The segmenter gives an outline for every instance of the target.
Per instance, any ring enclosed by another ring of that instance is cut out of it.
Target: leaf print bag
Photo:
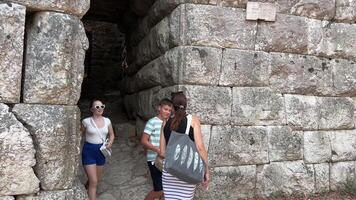
[[[201,158],[198,152],[195,144],[189,137],[189,131],[192,119],[192,115],[187,115],[187,126],[185,134],[178,133],[174,131],[172,131],[167,145],[165,161],[164,165],[164,169],[171,174],[184,181],[193,184],[197,184],[203,182],[204,175],[205,171],[205,164]]]

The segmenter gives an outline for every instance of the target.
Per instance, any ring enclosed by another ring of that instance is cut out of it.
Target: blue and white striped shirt
[[[150,142],[153,146],[158,147],[159,147],[160,139],[160,134],[161,128],[163,121],[157,117],[154,117],[147,121],[144,131],[146,134],[150,135]],[[147,161],[154,161],[157,155],[157,153],[153,151],[149,150],[147,150]]]

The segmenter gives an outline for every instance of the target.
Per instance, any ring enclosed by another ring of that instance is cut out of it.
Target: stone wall
[[[76,105],[79,98],[84,72],[84,64],[85,51],[88,47],[88,43],[83,26],[80,19],[89,8],[89,0],[76,1],[66,0],[30,0],[0,0],[0,125],[0,199],[15,199],[34,200],[57,199],[87,199],[87,195],[83,185],[76,180],[79,159],[81,135],[79,131],[80,111]]]
[[[198,190],[197,199],[237,199],[286,195],[300,195],[338,190],[348,178],[355,178],[356,144],[355,114],[356,63],[356,1],[331,0],[291,1],[257,0],[261,3],[268,3],[277,10],[275,22],[246,20],[246,10],[247,0],[179,0],[173,1],[157,0],[145,17],[140,20],[140,24],[130,39],[131,46],[129,76],[122,81],[122,86],[125,93],[125,106],[130,117],[137,120],[138,130],[142,129],[142,120],[147,120],[155,114],[155,106],[161,98],[170,96],[171,91],[182,90],[186,92],[189,102],[189,112],[198,115],[202,122],[204,139],[209,151],[212,179],[209,191]]]

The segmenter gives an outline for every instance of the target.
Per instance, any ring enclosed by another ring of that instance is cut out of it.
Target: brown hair
[[[173,105],[172,101],[167,98],[162,99],[159,103],[159,106],[163,106],[167,105],[168,106],[173,107]]]
[[[179,125],[184,117],[186,116],[187,99],[186,96],[182,93],[184,92],[175,92],[177,93],[172,93],[171,96],[172,101],[175,112],[174,116],[172,120],[171,127],[172,130],[177,130]]]

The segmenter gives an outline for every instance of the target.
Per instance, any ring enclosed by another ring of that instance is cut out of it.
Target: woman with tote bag
[[[204,188],[207,189],[210,178],[209,172],[207,151],[205,149],[202,137],[200,121],[196,116],[187,115],[186,111],[187,103],[186,97],[181,91],[176,93],[172,93],[172,100],[174,108],[174,117],[163,123],[163,129],[161,129],[160,146],[161,157],[165,157],[166,162],[173,160],[181,160],[183,164],[181,165],[188,165],[195,169],[195,171],[199,171],[195,168],[200,168],[195,164],[189,164],[194,162],[189,154],[189,147],[188,151],[182,147],[182,151],[178,150],[178,154],[172,155],[171,150],[169,150],[171,143],[169,142],[170,138],[173,138],[173,134],[177,135],[182,134],[187,134],[189,137],[195,144],[197,152],[195,158],[199,157],[199,159],[203,161],[204,172],[201,178],[201,182]],[[178,199],[185,199],[183,200],[193,199],[197,183],[187,182],[185,178],[185,174],[173,173],[175,171],[169,169],[165,162],[165,165],[162,176],[162,181],[165,200]],[[170,159],[174,156],[174,159]]]

